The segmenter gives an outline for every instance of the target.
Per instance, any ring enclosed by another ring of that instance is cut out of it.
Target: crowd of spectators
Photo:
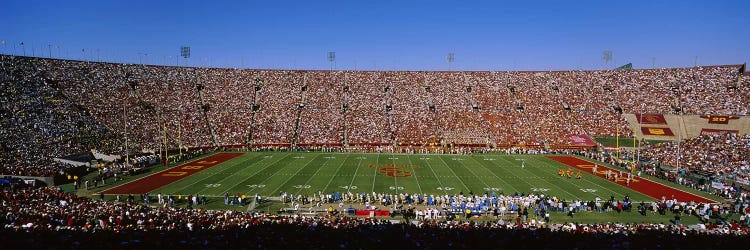
[[[544,246],[558,248],[565,246],[581,248],[605,248],[625,249],[642,246],[681,247],[691,246],[710,247],[747,243],[748,223],[736,221],[725,223],[702,222],[695,225],[683,225],[677,220],[672,224],[616,223],[548,223],[536,217],[522,220],[520,212],[515,220],[450,220],[422,217],[414,223],[397,222],[386,218],[370,218],[352,217],[341,214],[315,215],[281,215],[262,213],[189,209],[167,206],[152,207],[129,199],[123,202],[115,202],[84,198],[52,188],[28,189],[27,188],[4,189],[0,195],[2,202],[0,209],[0,239],[10,248],[79,249],[99,248],[192,247],[207,249],[228,247],[253,248],[275,248],[301,246],[310,249],[341,249],[381,247],[387,245],[413,248],[447,248],[474,249],[481,247]],[[517,197],[513,199],[534,201],[529,198]]]
[[[740,135],[732,133],[725,134],[705,135],[684,140],[680,142],[667,142],[656,144],[648,145],[640,150],[641,157],[649,161],[671,167],[677,167],[679,162],[679,166],[687,171],[696,170],[706,172],[733,180],[746,185],[750,182],[750,135]]]
[[[1,56],[3,97],[3,125],[11,128],[3,131],[3,152],[15,152],[3,158],[3,171],[28,165],[50,166],[49,161],[41,164],[36,159],[62,155],[67,152],[95,147],[101,152],[122,154],[127,140],[127,151],[136,152],[146,150],[157,151],[163,147],[165,133],[168,147],[209,147],[219,145],[328,144],[337,145],[463,145],[508,147],[513,146],[567,146],[569,133],[596,136],[628,136],[632,133],[621,113],[673,113],[676,109],[693,114],[746,115],[750,112],[750,84],[738,72],[739,66],[722,66],[648,70],[524,72],[450,72],[253,70],[159,66],[73,61],[10,56]]]
[[[740,155],[747,155],[748,150],[747,135],[727,134],[723,135],[708,135],[686,140],[685,145],[680,144],[680,150],[677,150],[677,142],[667,142],[643,146],[640,150],[627,151],[623,150],[617,151],[606,150],[602,151],[566,151],[604,162],[629,171],[635,166],[635,171],[639,175],[646,174],[681,185],[713,194],[731,200],[745,200],[750,194],[747,189],[748,183],[748,169],[746,157],[742,158],[736,158]],[[680,156],[680,163],[678,168],[677,159],[678,151]],[[717,144],[709,146],[703,143],[712,142]],[[684,153],[684,149],[694,153]],[[730,154],[723,154],[724,149]],[[668,159],[672,159],[671,163]]]
[[[61,172],[70,166],[51,160],[55,157],[61,157],[86,151],[104,144],[113,144],[118,141],[116,135],[110,134],[108,129],[95,119],[87,108],[61,94],[59,82],[45,77],[48,72],[31,60],[11,60],[6,56],[0,56],[0,116],[0,166],[0,174],[27,176],[51,176]]]

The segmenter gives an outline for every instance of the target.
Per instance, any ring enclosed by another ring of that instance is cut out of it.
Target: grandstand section
[[[248,70],[140,65],[74,61],[3,55],[0,59],[2,83],[11,91],[4,92],[4,125],[11,129],[3,131],[5,148],[38,147],[20,150],[3,150],[3,170],[6,174],[52,176],[70,167],[51,159],[94,149],[113,157],[164,152],[165,148],[176,150],[215,147],[342,147],[352,151],[450,153],[509,148],[538,149],[597,148],[589,138],[616,136],[674,140],[727,132],[745,134],[750,127],[747,116],[750,99],[750,79],[742,74],[743,65],[735,65],[649,70],[520,72],[514,71],[475,72],[391,71]],[[16,130],[24,127],[34,127],[43,133]],[[69,147],[50,147],[62,144]]]
[[[750,245],[750,75],[747,71],[750,37],[739,30],[750,22],[750,0],[686,1],[674,4],[657,1],[622,2],[590,1],[428,1],[337,1],[333,3],[306,1],[7,1],[0,3],[0,19],[6,24],[0,32],[0,241],[5,249],[207,249],[453,249],[728,249]]]
[[[352,215],[388,215],[395,211],[406,219],[410,209],[368,210],[365,201],[390,205],[392,199],[432,209],[429,201],[458,199],[434,217],[448,219],[468,209],[467,216],[488,217],[491,208],[523,213],[517,202],[489,205],[490,200],[526,200],[525,209],[550,209],[554,217],[581,210],[591,221],[609,220],[611,211],[659,212],[663,221],[667,212],[690,213],[704,222],[701,212],[723,203],[724,211],[740,212],[740,207],[725,207],[747,195],[740,187],[750,184],[748,125],[748,78],[739,74],[737,65],[655,70],[599,71],[495,72],[250,70],[156,66],[87,62],[0,55],[3,107],[2,156],[3,183],[34,179],[50,184],[68,183],[80,193],[107,200],[92,206],[127,208],[119,197],[127,195],[126,204],[136,204],[134,192],[146,206],[154,193],[160,194],[159,206],[186,206],[190,208],[224,196],[224,208],[233,209],[237,203],[251,211],[262,198],[283,201],[284,209],[295,209],[301,203],[314,215],[321,203],[358,203]],[[593,142],[592,138],[620,136],[675,141],[646,145],[636,151],[610,151]],[[257,151],[244,153],[221,152],[184,164],[159,169],[152,166],[186,160],[202,153],[226,150]],[[72,164],[68,156],[91,151],[94,159],[95,174],[83,161]],[[586,160],[570,156],[533,156],[542,153],[584,155]],[[70,220],[71,229],[88,225]],[[713,220],[728,219],[717,210]],[[525,218],[517,225],[530,225]],[[644,202],[635,209],[633,201]]]
[[[49,83],[68,101],[85,109],[98,122],[113,132],[124,134],[126,123],[131,132],[133,150],[158,149],[165,125],[170,146],[180,144],[191,147],[252,144],[343,145],[381,144],[419,146],[432,142],[456,145],[487,146],[566,147],[572,144],[565,138],[570,134],[585,134],[591,136],[615,136],[617,130],[626,136],[632,133],[632,126],[622,114],[645,113],[672,114],[676,107],[683,107],[682,114],[743,116],[748,114],[748,86],[740,83],[739,65],[656,70],[523,72],[450,72],[247,70],[168,67],[70,61],[10,56],[2,56],[5,75],[23,75],[30,80]],[[698,134],[689,128],[689,135]]]

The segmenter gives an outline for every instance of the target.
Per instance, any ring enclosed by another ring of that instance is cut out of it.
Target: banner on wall
[[[662,124],[666,125],[667,123],[665,118],[664,115],[660,114],[635,114],[637,121],[641,124]]]
[[[663,136],[674,136],[674,135],[670,128],[666,128],[646,127],[642,127],[641,130],[643,134],[644,135]]]

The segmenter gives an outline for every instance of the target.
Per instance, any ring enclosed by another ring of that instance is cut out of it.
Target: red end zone
[[[243,154],[244,153],[221,153],[197,160],[175,167],[167,169],[157,173],[108,190],[104,191],[105,194],[143,194],[179,180],[196,173],[219,164]]]
[[[632,181],[628,186],[625,181],[618,181],[615,183],[659,200],[664,196],[668,199],[675,198],[679,201],[683,201],[687,202],[692,201],[703,203],[717,203],[715,201],[708,199],[689,193],[646,179],[634,176]],[[600,165],[597,166],[597,173],[593,173],[594,164],[590,162],[571,156],[548,156],[546,157],[583,171],[594,174],[600,178],[604,178],[603,172],[609,169],[613,172],[618,172],[621,170],[618,170]]]

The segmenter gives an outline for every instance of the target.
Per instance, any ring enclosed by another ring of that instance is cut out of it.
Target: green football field
[[[619,199],[628,194],[634,201],[651,201],[653,198],[584,172],[582,179],[561,177],[556,173],[559,169],[568,167],[556,161],[538,155],[420,155],[386,154],[312,153],[300,152],[249,152],[152,191],[152,194],[194,195],[221,196],[226,193],[268,196],[277,196],[282,192],[293,194],[310,194],[319,192],[388,193],[432,194],[436,195],[466,193],[542,193],[567,200],[591,200],[598,196],[606,200],[612,195]]]

